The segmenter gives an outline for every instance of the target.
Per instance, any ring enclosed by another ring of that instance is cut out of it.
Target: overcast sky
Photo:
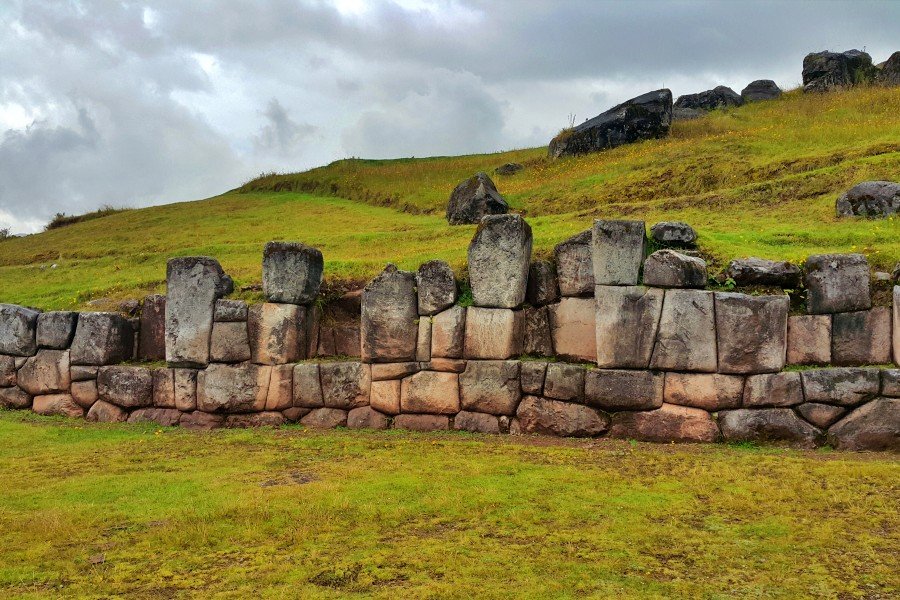
[[[800,84],[802,57],[811,50],[865,48],[878,63],[900,47],[900,2],[630,2],[506,0],[253,0],[132,0],[0,0],[0,226],[19,232],[38,231],[56,213],[80,214],[103,205],[140,206],[208,197],[237,186],[262,171],[297,171],[351,156],[375,158],[485,152],[545,144],[573,113],[580,122],[631,96],[668,86],[676,96],[725,84],[739,91],[752,79],[771,78],[784,88]]]

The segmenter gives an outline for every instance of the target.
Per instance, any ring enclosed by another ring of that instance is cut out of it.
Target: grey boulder
[[[532,230],[526,221],[519,215],[490,215],[483,218],[470,244],[468,251],[468,262],[470,282],[475,306],[483,307],[504,308],[515,308],[521,305],[525,300],[532,248]]]
[[[264,246],[262,271],[263,291],[269,302],[305,305],[311,304],[318,294],[322,281],[324,265],[322,252],[317,249],[298,242],[270,241]]]
[[[650,236],[658,244],[665,246],[690,247],[694,245],[697,239],[697,233],[691,226],[683,222],[673,221],[665,221],[654,224],[650,229]]]
[[[849,87],[871,81],[877,72],[874,66],[870,55],[857,49],[838,53],[827,51],[808,54],[803,61],[802,80],[805,92],[824,92],[836,88]]]
[[[417,271],[416,278],[418,301],[418,315],[434,315],[446,309],[455,304],[457,297],[457,287],[454,273],[448,263],[438,260],[432,260],[421,265]]]
[[[554,252],[559,289],[562,296],[578,296],[589,295],[593,293],[595,286],[592,259],[592,231],[588,230],[575,235],[568,239],[556,245]]]
[[[731,261],[726,271],[726,276],[731,279],[739,286],[772,286],[790,289],[796,289],[800,282],[800,271],[799,267],[789,262],[768,260],[754,257],[743,259],[736,259]]]
[[[450,225],[478,224],[485,215],[500,215],[508,213],[508,205],[499,193],[490,177],[485,172],[479,172],[457,185],[450,196],[446,216]]]
[[[741,92],[741,96],[745,103],[777,99],[782,95],[782,91],[773,80],[755,80],[746,86]]]
[[[205,366],[209,361],[209,349],[215,301],[233,291],[233,282],[223,271],[218,261],[209,257],[182,257],[170,259],[167,264],[167,298],[165,310],[166,320],[166,360],[173,365],[189,367],[194,366]]]
[[[807,313],[812,314],[822,314],[868,310],[871,306],[871,287],[869,265],[865,256],[861,254],[821,254],[808,257],[805,266],[804,282],[807,289]]]
[[[398,270],[394,264],[388,264],[384,271],[366,286],[362,295],[361,315],[362,357],[365,362],[398,362],[415,360],[418,331],[418,314],[416,288],[416,278],[414,273]]]
[[[145,407],[151,405],[153,388],[152,373],[150,369],[141,367],[113,366],[106,366],[99,369],[97,382],[99,399],[124,408]]]
[[[874,218],[883,218],[900,212],[900,183],[885,181],[866,181],[856,185],[839,197],[836,203],[836,212],[839,217],[860,216]]]
[[[707,282],[707,270],[705,261],[699,258],[685,255],[670,249],[663,249],[653,253],[644,261],[644,284],[657,287],[682,288],[704,288]]]
[[[645,222],[641,221],[609,220],[595,220],[592,231],[592,261],[595,285],[637,285],[639,278],[641,266],[643,262],[646,244]]]
[[[32,356],[37,350],[36,338],[36,330],[39,313],[38,311],[15,305],[7,304],[0,304],[0,354],[19,356]]]
[[[80,313],[71,347],[70,355],[71,365],[105,365],[117,363],[131,358],[134,340],[133,329],[128,320],[118,313],[102,312]]]
[[[719,412],[719,426],[726,441],[733,442],[756,441],[782,441],[808,448],[817,446],[822,441],[822,432],[802,419],[791,408],[763,408],[759,409],[741,409]]]
[[[37,322],[37,343],[39,347],[59,350],[68,348],[74,335],[78,316],[78,312],[68,311],[53,311],[39,314]]]
[[[829,429],[828,436],[830,443],[839,449],[856,450],[900,450],[900,399],[877,398],[855,410]]]

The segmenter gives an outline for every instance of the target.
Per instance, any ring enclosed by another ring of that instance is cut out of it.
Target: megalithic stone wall
[[[893,287],[892,306],[873,306],[869,265],[862,255],[812,255],[803,267],[807,314],[792,314],[787,294],[760,295],[706,289],[706,265],[701,258],[668,247],[648,255],[644,222],[596,220],[592,228],[556,246],[552,260],[532,260],[531,227],[518,215],[485,216],[469,247],[470,298],[461,294],[450,265],[434,260],[409,273],[390,265],[361,292],[350,292],[326,306],[318,302],[324,263],[321,252],[297,242],[270,242],[263,251],[263,303],[251,305],[228,297],[234,285],[214,258],[184,256],[168,262],[166,296],[149,296],[136,319],[113,313],[46,312],[0,303],[0,406],[105,421],[151,422],[192,428],[276,426],[295,421],[311,427],[398,428],[420,431],[453,429],[486,433],[630,438],[658,442],[785,441],[808,448],[828,442],[842,449],[900,449],[900,370],[886,364],[900,360],[900,286]],[[740,261],[742,278],[770,281],[773,273],[748,273],[766,261]],[[797,269],[783,263],[778,269],[791,275],[790,286],[797,286]],[[139,362],[166,358],[165,368]]]

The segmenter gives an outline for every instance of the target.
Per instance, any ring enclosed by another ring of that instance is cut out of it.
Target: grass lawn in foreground
[[[727,446],[670,446],[614,441],[392,432],[312,431],[297,427],[200,433],[133,425],[103,425],[3,411],[0,420],[0,597],[231,597],[235,598],[468,597],[747,598],[890,598],[900,592],[900,462],[895,455]]]

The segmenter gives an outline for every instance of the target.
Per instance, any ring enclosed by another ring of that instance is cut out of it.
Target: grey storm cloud
[[[105,204],[138,206],[204,197],[227,190],[260,171],[303,169],[347,156],[391,157],[480,152],[542,144],[574,114],[581,120],[648,89],[669,86],[676,95],[723,84],[739,88],[754,78],[773,78],[786,88],[799,84],[802,57],[812,50],[866,48],[878,62],[897,49],[900,2],[785,2],[454,0],[260,0],[251,4],[240,0],[60,0],[9,0],[0,5],[0,226],[23,232],[38,230],[55,212],[80,213]]]

